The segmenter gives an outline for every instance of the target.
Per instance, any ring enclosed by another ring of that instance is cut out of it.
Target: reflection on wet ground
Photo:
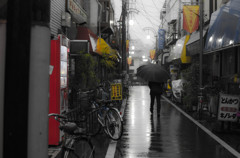
[[[157,115],[155,110],[152,116],[150,112],[149,107],[150,103],[149,90],[147,86],[135,86],[130,89],[130,96],[128,100],[128,105],[126,106],[124,118],[124,134],[122,138],[118,143],[115,155],[115,158],[159,157],[168,158],[230,158],[235,157],[224,148],[190,121],[184,116],[180,113],[168,103],[163,100],[161,101],[162,105],[160,118]]]

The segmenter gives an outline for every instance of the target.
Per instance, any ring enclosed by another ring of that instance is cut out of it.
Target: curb
[[[227,150],[231,153],[238,158],[240,158],[240,153],[233,148],[225,142],[220,138],[213,133],[208,129],[197,121],[195,119],[185,112],[180,108],[172,102],[167,98],[164,96],[162,96],[162,98],[172,105],[175,109],[176,109],[186,117],[200,128],[211,137],[220,144]]]
[[[105,158],[114,158],[115,153],[117,145],[117,143],[118,141],[111,140],[109,144]],[[125,98],[122,103],[120,111],[121,113],[122,118],[123,118],[126,105],[127,101],[127,98]]]

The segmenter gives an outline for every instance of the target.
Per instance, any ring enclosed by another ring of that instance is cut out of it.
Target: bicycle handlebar
[[[48,117],[54,116],[56,121],[57,119],[59,122],[58,118],[63,119],[67,119],[67,117],[60,114],[53,113],[49,113],[51,114],[48,114]]]

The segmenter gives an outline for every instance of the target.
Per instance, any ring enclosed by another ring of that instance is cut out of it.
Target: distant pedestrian
[[[151,99],[150,108],[150,112],[153,113],[153,109],[155,100],[156,97],[157,103],[157,112],[158,116],[160,115],[161,105],[160,98],[164,90],[163,85],[165,84],[157,82],[153,82],[149,81],[148,85],[150,89],[150,95]]]

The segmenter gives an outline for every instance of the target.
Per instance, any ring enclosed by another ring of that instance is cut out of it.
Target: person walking
[[[150,112],[153,113],[153,109],[155,100],[156,97],[157,103],[157,112],[158,116],[160,116],[161,104],[160,99],[163,92],[163,85],[165,84],[157,82],[153,82],[149,81],[148,85],[150,89],[150,95],[151,99],[150,106]]]

